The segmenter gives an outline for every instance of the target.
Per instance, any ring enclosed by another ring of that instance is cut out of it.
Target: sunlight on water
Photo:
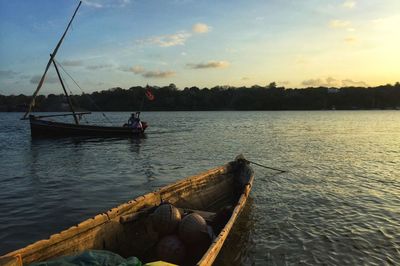
[[[273,167],[285,169],[290,171],[279,175],[255,166],[256,175],[251,197],[246,207],[217,260],[217,265],[304,265],[326,264],[331,265],[400,264],[400,111],[331,111],[324,112],[155,112],[142,114],[142,118],[150,123],[146,139],[139,140],[123,139],[86,139],[30,140],[28,123],[18,120],[20,114],[0,113],[1,127],[0,131],[1,165],[0,182],[0,254],[23,246],[73,225],[93,215],[179,179],[225,163],[241,153],[251,160]],[[111,119],[121,125],[129,117],[129,113],[109,113]],[[101,114],[94,114],[92,120],[101,122]]]

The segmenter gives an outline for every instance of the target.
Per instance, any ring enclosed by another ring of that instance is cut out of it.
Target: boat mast
[[[53,56],[53,60],[52,61],[57,73],[59,79],[65,94],[71,111],[73,115],[75,122],[78,126],[79,122],[79,121],[75,112],[73,108],[72,102],[71,99],[68,94],[63,81],[56,63]]]
[[[41,78],[35,91],[32,96],[32,99],[30,103],[29,108],[24,115],[22,119],[26,119],[27,115],[31,112],[34,105],[35,99],[44,82],[47,72],[54,59],[61,44],[76,14],[82,2],[83,1],[80,1],[68,25],[61,38],[57,44],[52,54],[51,55],[44,72]]]

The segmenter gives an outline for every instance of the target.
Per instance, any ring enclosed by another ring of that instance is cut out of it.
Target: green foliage
[[[152,91],[155,97],[154,101],[149,101],[145,96],[145,88],[139,86],[123,89],[119,87],[90,94],[74,95],[71,98],[74,106],[77,106],[77,110],[104,111],[129,111],[133,110],[154,111],[207,110],[310,110],[339,109],[387,109],[400,108],[400,83],[367,88],[358,87],[328,88],[324,87],[299,89],[286,89],[273,82],[264,87],[256,85],[251,87],[240,87],[218,86],[210,88],[187,87],[180,91],[173,83],[163,87],[153,87]],[[47,96],[39,95],[36,99],[35,111],[68,111],[68,105],[64,95],[57,95],[51,94]],[[0,111],[25,111],[32,97],[23,95],[9,96],[0,95]]]

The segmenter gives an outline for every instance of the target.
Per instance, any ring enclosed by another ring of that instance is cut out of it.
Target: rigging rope
[[[70,98],[71,102],[74,102],[77,107],[78,105],[75,101],[72,96],[74,95],[68,85],[68,83],[66,83],[64,77],[63,79],[61,72],[60,75],[70,94]],[[88,120],[81,114],[78,114],[78,118],[79,120],[83,119],[86,124],[89,124]]]
[[[81,91],[83,95],[85,95],[91,102],[94,105],[96,109],[102,113],[102,115],[107,121],[109,123],[112,125],[112,123],[110,119],[105,115],[105,113],[100,110],[100,108],[90,96],[84,92],[84,91],[79,85],[72,77],[64,68],[59,62],[54,59],[54,60],[58,66],[62,67],[61,68],[75,84]],[[71,91],[70,92],[71,94]]]
[[[71,96],[73,95],[71,90],[70,89],[68,85],[65,81],[64,77],[63,77],[62,73],[59,73],[62,83],[64,84],[70,93],[70,97],[69,97],[71,104],[71,108],[73,108],[73,104],[72,106],[74,100],[73,99]],[[77,106],[75,102],[74,104]],[[65,97],[67,97],[66,95]]]

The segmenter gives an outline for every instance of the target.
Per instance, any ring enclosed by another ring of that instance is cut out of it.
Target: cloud
[[[132,67],[119,67],[118,69],[124,72],[131,72],[135,74],[140,75],[143,77],[148,78],[165,78],[174,76],[176,73],[173,71],[156,71],[146,70],[144,67],[140,66],[134,66]]]
[[[327,77],[329,78],[326,78],[326,80],[328,84],[332,84],[336,82],[337,80],[331,77]]]
[[[192,26],[192,31],[195,33],[206,33],[210,31],[212,29],[209,26],[203,23],[197,23]]]
[[[316,79],[312,79],[306,80],[301,83],[303,86],[310,87],[352,87],[350,86],[359,87],[368,87],[367,83],[366,83],[362,81],[354,81],[350,79],[339,80],[332,77],[329,77],[325,79],[319,79],[321,78]]]
[[[20,73],[16,72],[15,72],[11,70],[0,70],[0,78],[8,79],[13,78]]]
[[[341,5],[344,7],[350,9],[354,8],[356,4],[356,1],[354,0],[347,0]]]
[[[242,77],[241,80],[250,80],[250,78],[248,77]]]
[[[98,8],[107,8],[124,7],[131,3],[131,0],[83,0],[83,4],[89,7]]]
[[[83,61],[81,60],[65,60],[60,64],[64,66],[69,66],[74,67],[83,66]]]
[[[301,84],[304,86],[312,87],[316,87],[321,86],[322,82],[322,80],[320,79],[311,79],[307,80],[304,80]]]
[[[31,78],[31,76],[29,75],[24,74],[26,75],[21,75],[20,78],[23,79],[27,79]]]
[[[186,40],[191,36],[191,35],[185,32],[180,32],[173,34],[156,36],[146,39],[142,40],[138,40],[137,43],[142,44],[149,44],[156,45],[162,47],[168,47],[180,45],[185,45]]]
[[[331,20],[329,23],[329,25],[330,27],[335,29],[340,28],[346,28],[350,26],[351,24],[351,22],[350,21],[340,20]]]
[[[375,29],[382,31],[386,31],[391,32],[396,35],[399,35],[397,34],[398,30],[398,26],[400,22],[400,15],[395,15],[393,16],[383,17],[374,19],[370,21],[370,26],[371,26]]]
[[[354,81],[350,79],[344,79],[346,80],[342,80],[342,82],[343,86],[348,87],[368,87],[368,84],[362,81]]]
[[[225,61],[210,61],[206,63],[196,63],[198,64],[190,63],[186,64],[186,66],[192,69],[197,69],[214,68],[224,68],[229,66],[229,62]]]
[[[303,86],[312,87],[321,87],[319,86],[328,87],[333,87],[340,86],[340,82],[336,79],[331,77],[329,77],[324,80],[325,79],[311,79],[303,81],[302,84]]]
[[[83,4],[90,7],[98,8],[102,8],[104,7],[103,4],[99,4],[101,3],[85,0],[83,0]]]
[[[50,83],[55,84],[53,83],[58,83],[59,81],[58,77],[51,75],[47,75],[45,79],[45,83]],[[35,75],[30,79],[30,83],[34,84],[38,84],[42,76],[43,75]]]
[[[203,23],[197,23],[192,26],[192,33],[189,32],[184,30],[173,34],[167,34],[163,35],[155,36],[145,39],[137,40],[136,43],[143,45],[149,44],[152,45],[156,45],[162,47],[169,47],[181,45],[185,45],[186,41],[193,36],[193,33],[201,34],[209,32],[211,29],[211,27]]]
[[[101,64],[99,65],[91,65],[86,67],[87,69],[92,70],[96,70],[110,68],[114,65],[108,64]]]
[[[278,83],[277,81],[278,85],[282,86],[286,86],[290,84],[290,81],[278,81]]]
[[[344,39],[345,42],[349,44],[353,44],[357,42],[359,40],[355,37],[348,37]]]
[[[146,78],[165,78],[174,76],[176,73],[173,71],[144,71],[146,72],[142,73],[142,76]]]
[[[143,67],[139,66],[135,66],[131,68],[130,67],[129,71],[132,72],[136,74],[140,74],[145,72],[146,71]]]
[[[126,66],[119,66],[117,69],[123,72],[131,72],[131,70],[129,69],[132,69]]]

